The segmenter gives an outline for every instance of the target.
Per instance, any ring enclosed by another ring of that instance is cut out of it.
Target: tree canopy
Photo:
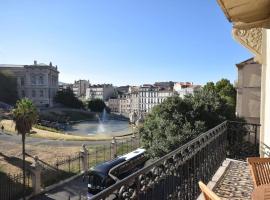
[[[25,135],[26,133],[30,133],[32,126],[37,120],[38,116],[37,110],[32,101],[26,98],[20,99],[22,100],[17,101],[15,108],[13,111],[13,120],[14,120],[16,125],[15,127],[19,134]]]
[[[88,103],[88,107],[91,111],[96,112],[101,112],[105,109],[107,110],[106,106],[103,100],[101,99],[93,99],[92,101],[91,99]]]
[[[74,94],[72,90],[69,88],[67,89],[63,89],[62,91],[58,91],[55,97],[54,96],[54,101],[63,105],[67,107],[74,108],[83,108],[83,102],[78,99]]]
[[[0,73],[0,101],[4,102],[8,104],[14,105],[18,99],[17,89],[17,85],[16,78],[13,77],[8,75],[1,72]]]
[[[227,81],[221,81],[216,84],[212,83],[208,83],[199,91],[191,95],[186,95],[183,99],[177,96],[168,98],[162,103],[154,107],[150,113],[146,116],[144,124],[139,130],[144,145],[151,157],[159,157],[173,150],[194,138],[203,132],[219,124],[225,120],[235,120],[235,114],[233,106],[227,98],[234,98],[234,93],[232,92],[234,88],[228,85]]]

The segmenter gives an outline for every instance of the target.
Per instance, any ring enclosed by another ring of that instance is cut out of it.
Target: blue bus
[[[87,176],[88,184],[88,191],[87,198],[90,199],[94,195],[105,189],[122,179],[133,173],[139,169],[143,167],[147,159],[145,155],[145,149],[139,148],[129,153],[122,156],[120,156],[114,159],[103,163],[91,168],[90,169],[86,176]]]

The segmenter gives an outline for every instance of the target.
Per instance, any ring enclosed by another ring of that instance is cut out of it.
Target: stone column
[[[261,105],[260,122],[261,126],[260,131],[260,153],[261,157],[270,157],[270,104],[270,29],[264,29],[263,31],[262,52],[262,68],[261,89]]]
[[[112,138],[111,147],[111,159],[113,159],[117,157],[117,142],[115,138],[115,137]]]
[[[42,167],[37,156],[34,157],[34,162],[31,166],[31,170],[32,176],[31,175],[32,180],[33,192],[34,194],[38,194],[41,190],[41,173]]]
[[[85,144],[83,144],[80,151],[82,158],[81,172],[84,173],[88,171],[88,149],[87,149]]]

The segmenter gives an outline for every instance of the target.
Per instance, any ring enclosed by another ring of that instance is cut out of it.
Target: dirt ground
[[[8,173],[15,174],[19,172],[22,167],[22,146],[20,145],[9,142],[3,141],[0,140],[0,170],[5,172]],[[44,145],[26,145],[26,152],[31,155],[33,156],[37,156],[42,160],[49,163],[54,163],[58,159],[64,158],[65,157],[74,155],[80,151],[80,147],[55,147]],[[29,166],[33,161],[33,159],[29,157],[26,157],[27,163]]]

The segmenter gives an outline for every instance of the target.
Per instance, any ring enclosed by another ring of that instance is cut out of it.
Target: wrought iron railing
[[[230,121],[226,124],[228,124],[228,141],[229,145],[227,149],[227,157],[240,160],[246,160],[247,157],[258,156],[259,156],[259,133],[260,125],[258,124],[254,124],[242,122],[232,121]]]
[[[22,198],[23,192],[25,195],[29,195],[32,191],[31,173],[27,170],[25,176],[26,174],[25,181],[25,189],[23,186],[23,174],[21,171],[20,173],[11,175],[12,174],[6,174],[0,173],[0,199],[3,200],[15,200],[20,198],[21,196]]]
[[[153,199],[157,200],[162,199],[170,199],[193,200],[197,198],[200,192],[198,185],[198,181],[201,180],[206,183],[209,182],[219,167],[228,155],[232,158],[243,157],[241,150],[245,143],[249,143],[252,145],[247,139],[251,133],[255,137],[253,147],[255,144],[255,150],[258,146],[257,144],[258,125],[252,124],[246,124],[227,121],[206,132],[184,145],[147,166],[115,184],[96,195],[92,198],[93,200],[108,199],[137,199],[141,200],[148,199]],[[241,148],[232,148],[237,146],[237,142]],[[253,155],[257,155],[257,149]]]

